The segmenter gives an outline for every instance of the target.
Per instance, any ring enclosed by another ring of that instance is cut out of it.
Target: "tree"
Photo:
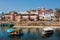
[[[60,14],[60,8],[56,8],[56,12]]]
[[[60,16],[60,8],[56,8],[55,11],[56,9],[56,14],[59,18]]]
[[[60,8],[56,8],[56,13],[58,14],[56,14],[58,18],[59,22],[60,20]]]

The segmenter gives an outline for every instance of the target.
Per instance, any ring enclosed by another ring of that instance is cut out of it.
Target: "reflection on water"
[[[0,40],[60,40],[60,33],[54,32],[54,34],[50,35],[49,35],[42,37],[41,32],[43,31],[41,29],[37,30],[38,29],[29,29],[31,30],[27,29],[23,29],[23,34],[25,35],[21,36],[8,36],[8,33],[5,31],[10,28],[6,27],[0,27]]]

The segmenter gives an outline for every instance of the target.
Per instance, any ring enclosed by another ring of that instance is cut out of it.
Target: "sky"
[[[45,7],[47,9],[53,9],[54,10],[56,8],[60,8],[60,0],[0,0],[0,12],[2,12],[3,10],[3,12],[16,11],[25,11],[29,10],[36,9],[43,7]]]

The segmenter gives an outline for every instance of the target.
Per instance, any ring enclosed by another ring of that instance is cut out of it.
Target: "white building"
[[[43,13],[39,15],[39,19],[51,20],[51,19],[54,20],[56,19],[54,13]]]
[[[56,19],[54,13],[47,13],[44,15],[44,19],[47,20],[55,20]]]

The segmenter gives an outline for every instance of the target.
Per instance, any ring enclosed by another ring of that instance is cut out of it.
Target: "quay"
[[[13,27],[22,28],[33,28],[31,29],[36,28],[43,28],[47,27],[54,28],[60,28],[60,26],[15,26]]]

